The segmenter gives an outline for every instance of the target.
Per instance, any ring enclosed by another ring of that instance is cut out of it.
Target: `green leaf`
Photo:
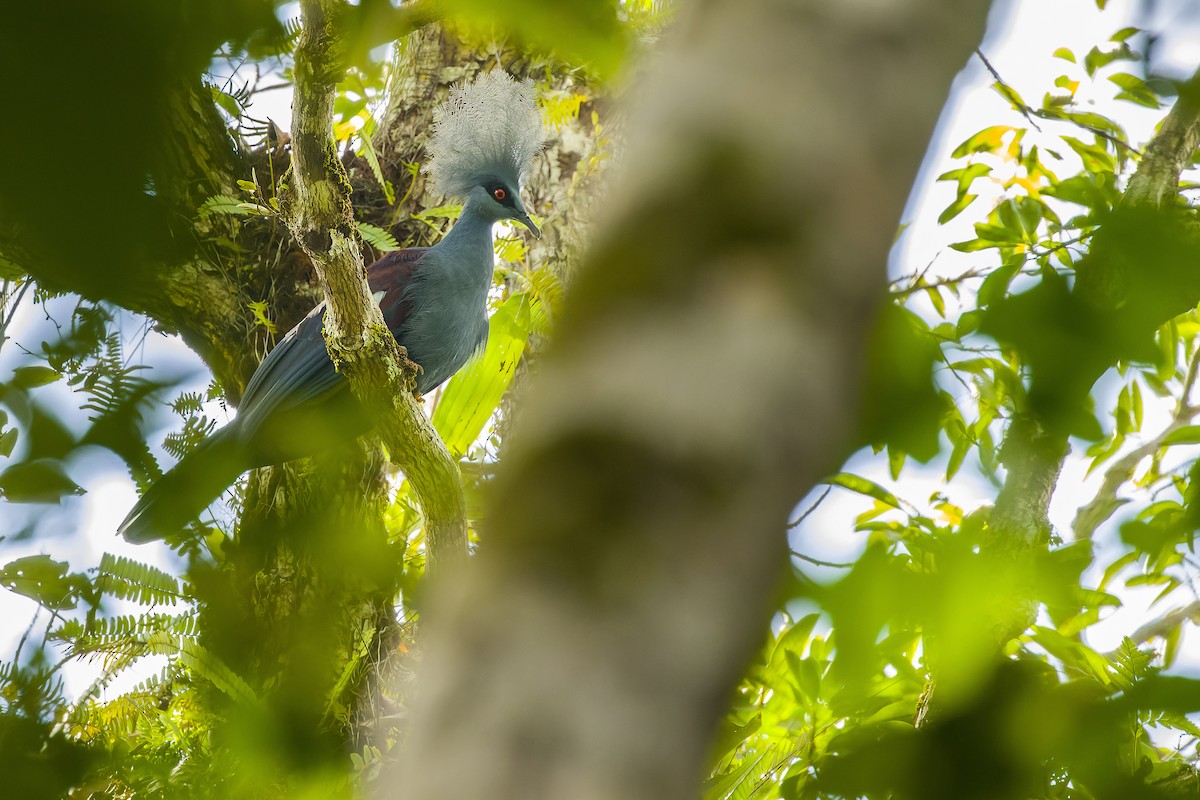
[[[1134,379],[1131,389],[1131,406],[1132,418],[1135,431],[1140,431],[1143,423],[1144,411],[1142,394],[1140,388],[1140,383]]]
[[[243,108],[239,102],[235,97],[215,86],[209,85],[209,89],[216,104],[223,110],[235,119],[240,118],[243,112]]]
[[[945,224],[957,216],[970,205],[979,196],[971,194],[962,194],[938,216],[938,224]]]
[[[1115,160],[1104,144],[1089,144],[1070,136],[1063,136],[1062,140],[1079,156],[1087,170],[1092,173],[1115,172]]]
[[[227,195],[217,195],[208,198],[199,208],[199,214],[204,215],[249,215],[250,213],[244,206],[243,202],[237,198]]]
[[[176,646],[182,664],[211,683],[230,698],[242,704],[251,705],[258,702],[252,687],[213,653],[190,638],[179,638]]]
[[[745,725],[732,725],[728,715],[723,719],[721,727],[716,736],[712,750],[712,756],[717,759],[724,757],[760,730],[762,726],[762,714],[756,714]]]
[[[938,316],[945,319],[945,302],[939,286],[927,286],[925,291]]]
[[[17,281],[26,277],[25,271],[15,263],[1,256],[0,257],[0,280],[7,281]]]
[[[1156,369],[1154,375],[1159,381],[1166,381],[1171,379],[1175,374],[1178,368],[1178,361],[1179,331],[1174,319],[1161,326],[1156,333],[1155,338],[1158,354],[1155,364]]]
[[[771,650],[771,654],[764,669],[764,680],[771,686],[789,682],[791,668],[788,656],[802,656],[809,643],[813,631],[821,616],[815,613],[807,615],[782,632]]]
[[[1158,97],[1145,81],[1134,75],[1127,73],[1117,73],[1107,78],[1123,90],[1116,95],[1116,99],[1128,100],[1142,106],[1154,109],[1160,108],[1162,104]]]
[[[979,306],[984,307],[996,302],[1005,296],[1013,279],[1020,270],[1021,262],[1015,261],[1010,261],[989,274],[980,287],[978,298]]]
[[[272,207],[250,202],[243,202],[238,204],[239,212],[245,215],[256,216],[271,216],[274,212]]]
[[[396,201],[395,191],[392,183],[385,178],[376,152],[371,141],[370,129],[374,129],[371,125],[358,136],[359,146],[357,153],[364,157],[371,169],[374,177],[384,193],[388,205],[394,205]]]
[[[980,162],[974,162],[964,167],[948,171],[937,178],[938,181],[955,181],[957,185],[957,193],[961,195],[967,192],[975,180],[991,173],[993,167]]]
[[[1107,197],[1097,181],[1097,176],[1090,174],[1073,176],[1043,189],[1044,194],[1093,209],[1106,209],[1109,204]]]
[[[506,300],[490,319],[487,346],[482,356],[475,359],[449,381],[433,414],[432,421],[452,455],[457,458],[465,454],[476,440],[495,411],[516,370],[529,336],[531,323],[531,301],[527,293],[519,293]]]
[[[956,336],[960,339],[978,330],[982,319],[982,312],[975,310],[971,310],[962,314],[957,321],[955,330]]]
[[[1014,109],[1018,110],[1027,109],[1028,105],[1014,88],[1004,83],[998,81],[993,83],[991,88],[1003,97]]]
[[[839,473],[824,482],[830,485],[838,486],[879,501],[898,509],[901,508],[901,501],[885,488],[863,477],[849,473]]]
[[[268,305],[266,301],[252,301],[247,303],[247,307],[253,315],[255,320],[255,324],[264,327],[272,335],[276,333],[276,325],[267,315],[267,307]]]
[[[1058,47],[1052,54],[1053,57],[1065,60],[1073,63],[1077,63],[1076,57],[1072,51],[1065,47]]]
[[[460,17],[462,22],[487,36],[493,36],[499,30],[536,49],[557,54],[565,63],[586,64],[590,71],[605,77],[611,76],[623,62],[631,31],[619,23],[618,4],[607,0],[574,0],[568,4],[556,0],[508,0],[500,4],[489,0],[445,0],[447,16]]]
[[[18,559],[0,568],[0,585],[16,593],[33,599],[47,608],[58,610],[74,608],[76,604],[77,589],[80,584],[80,576],[68,575],[68,563],[51,560],[50,556],[42,554]]]
[[[80,495],[85,492],[66,475],[60,462],[56,459],[44,458],[12,465],[0,473],[0,494],[10,502],[21,503],[57,503],[66,495]]]
[[[963,436],[959,436],[955,442],[950,456],[948,460],[945,476],[945,481],[950,481],[957,473],[962,465],[966,455],[969,451],[972,444],[971,440]]]
[[[429,224],[432,219],[439,219],[456,220],[461,213],[462,208],[461,204],[448,204],[425,209],[412,215],[413,219]]]
[[[1084,67],[1089,77],[1093,76],[1097,70],[1119,60],[1137,60],[1137,57],[1125,42],[1120,42],[1120,46],[1114,50],[1101,51],[1098,47],[1093,47],[1084,58]]]
[[[1021,196],[1009,198],[997,207],[997,214],[1004,228],[1018,234],[1021,241],[1028,243],[1036,243],[1038,227],[1044,215],[1044,208],[1040,202],[1028,197]]]
[[[1183,444],[1200,444],[1200,425],[1187,425],[1173,431],[1163,438],[1163,446],[1169,446]]]
[[[1008,133],[1018,130],[1012,126],[999,125],[988,127],[974,134],[958,146],[952,153],[952,158],[961,158],[971,153],[984,152],[998,152],[1003,146],[1003,139]]]
[[[9,457],[14,449],[18,436],[18,430],[15,428],[11,428],[0,435],[0,457]]]
[[[996,248],[1001,246],[1001,242],[979,238],[953,243],[951,243],[951,248],[960,252],[975,252],[990,248]]]
[[[100,591],[118,598],[133,601],[147,606],[176,604],[180,597],[179,581],[173,576],[153,566],[120,556],[115,556],[107,552],[102,555],[96,585]]]
[[[35,365],[37,366],[24,366],[15,368],[11,384],[17,387],[27,389],[49,384],[58,380],[63,376],[58,371],[46,366]]]
[[[523,262],[528,251],[528,246],[522,237],[514,236],[497,236],[494,241],[494,252],[501,261],[508,263],[518,263]]]

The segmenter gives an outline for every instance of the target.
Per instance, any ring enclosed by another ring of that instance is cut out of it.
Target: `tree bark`
[[[610,217],[571,291],[570,310],[530,386],[490,500],[483,548],[456,584],[435,590],[407,739],[399,763],[386,775],[382,796],[437,798],[679,798],[695,796],[711,731],[764,629],[787,560],[784,524],[795,501],[846,454],[852,441],[863,332],[884,291],[884,264],[909,187],[951,78],[979,39],[985,5],[912,0],[894,3],[790,4],[724,1],[688,8],[646,97]]]

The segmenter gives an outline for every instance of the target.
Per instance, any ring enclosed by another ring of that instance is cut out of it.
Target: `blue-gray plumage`
[[[517,83],[503,73],[492,72],[451,94],[430,144],[435,181],[444,190],[465,200],[460,217],[446,237],[432,247],[405,249],[387,253],[367,269],[369,285],[391,332],[420,368],[415,389],[422,394],[432,391],[458,371],[487,340],[486,298],[492,282],[493,255],[492,226],[502,220],[516,220],[540,236],[519,198],[520,179],[541,142],[541,123],[528,83]],[[131,542],[147,542],[182,528],[246,470],[310,455],[369,430],[369,420],[328,355],[322,332],[324,308],[322,303],[297,325],[269,353],[249,380],[236,419],[200,444],[146,492],[120,526],[119,532]],[[470,126],[491,118],[498,122],[472,139]]]

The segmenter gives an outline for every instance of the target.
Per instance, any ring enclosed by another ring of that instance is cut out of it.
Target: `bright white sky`
[[[1185,0],[1111,0],[1107,12],[1097,12],[1094,0],[996,0],[982,50],[1005,80],[1034,105],[1052,86],[1053,78],[1072,66],[1051,56],[1055,48],[1066,46],[1080,55],[1130,24],[1161,32],[1152,67],[1158,72],[1183,77],[1200,61],[1200,14]],[[980,256],[950,252],[945,245],[970,237],[969,212],[945,228],[937,225],[937,214],[953,200],[953,189],[932,179],[950,168],[949,155],[954,146],[985,125],[1025,123],[990,87],[992,78],[974,58],[959,75],[906,212],[908,228],[894,252],[891,267],[894,276],[916,271],[933,261],[936,274],[953,275],[979,263]],[[130,546],[114,535],[115,527],[135,501],[135,492],[119,459],[107,452],[83,452],[72,465],[72,475],[88,489],[85,496],[66,500],[62,511],[33,507],[28,511],[50,515],[45,541],[0,543],[0,563],[37,552],[68,553],[74,570],[95,567],[104,551],[164,565],[174,564],[174,556],[163,545]],[[794,535],[795,548],[810,555],[834,561],[851,560],[862,548],[862,538],[849,530],[849,520],[865,507],[860,499],[835,491]],[[890,487],[903,498],[922,503],[935,491],[950,492],[952,501],[968,510],[988,501],[994,492],[981,478],[963,480],[970,467],[964,467],[952,491],[941,481],[939,469],[910,470],[897,485],[871,459],[859,456],[848,467]],[[34,602],[0,589],[0,655],[9,656],[36,611]],[[1076,508],[1090,498],[1095,483],[1085,483],[1080,463],[1072,462],[1064,472],[1052,511],[1055,526],[1067,531]],[[1126,606],[1090,636],[1093,644],[1107,650],[1149,617],[1144,596],[1131,592]],[[144,361],[157,364],[166,356],[184,365],[198,362],[178,341],[152,334],[146,340]],[[1144,140],[1162,114],[1123,103],[1119,110],[1132,140]],[[286,92],[270,92],[250,113],[261,118],[269,116],[285,127],[290,117]],[[27,308],[15,338],[35,343],[49,337],[39,314]],[[95,673],[84,665],[67,671],[68,693],[82,692]],[[1200,672],[1200,641],[1181,658],[1180,668]],[[10,344],[0,361],[0,373],[16,365],[15,349]],[[17,527],[15,508],[7,506],[3,535]],[[52,402],[61,409],[78,400],[64,392]],[[1101,85],[1098,97],[1111,97],[1110,87]],[[1144,40],[1134,40],[1135,50],[1145,46]],[[48,619],[43,612],[37,624],[44,626]],[[1147,430],[1156,429],[1148,413]],[[201,386],[208,382],[202,373],[197,377]]]

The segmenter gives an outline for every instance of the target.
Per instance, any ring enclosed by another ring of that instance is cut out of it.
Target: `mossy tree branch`
[[[11,219],[0,220],[0,253],[16,264],[45,289],[76,293],[89,300],[111,302],[154,319],[162,329],[178,333],[206,361],[236,404],[242,382],[249,374],[244,348],[233,343],[244,342],[252,322],[239,301],[240,292],[235,276],[206,261],[198,249],[196,210],[210,195],[230,192],[241,167],[230,132],[213,103],[210,92],[197,77],[174,81],[162,104],[170,113],[163,114],[164,126],[145,162],[157,190],[153,198],[138,198],[151,211],[138,219],[134,209],[128,209],[128,235],[119,254],[84,246],[54,226],[48,233],[37,225],[13,223]],[[119,266],[120,280],[113,280]]]
[[[1011,424],[1002,447],[1002,454],[1008,473],[991,517],[990,526],[998,535],[992,539],[996,547],[1015,551],[1045,546],[1049,539],[1050,523],[1048,515],[1049,505],[1069,447],[1066,433],[1050,431],[1041,420],[1029,415],[1022,415]],[[1181,173],[1189,163],[1200,141],[1200,74],[1199,70],[1182,88],[1179,98],[1148,145],[1122,200],[1122,209],[1138,211],[1158,211],[1167,209],[1176,197]],[[1090,285],[1113,284],[1112,275],[1080,276]],[[1123,297],[1107,297],[1102,289],[1091,293],[1095,300],[1117,306]],[[1156,266],[1152,259],[1140,265],[1143,274],[1127,276],[1133,280],[1146,279]],[[1104,256],[1104,252],[1093,252],[1093,256]]]
[[[430,572],[444,569],[466,557],[466,507],[458,468],[412,394],[417,367],[407,360],[387,328],[380,311],[371,296],[355,230],[348,178],[335,150],[332,135],[334,101],[338,81],[344,70],[344,20],[349,6],[342,0],[307,0],[301,3],[303,26],[296,53],[291,192],[285,205],[285,216],[292,233],[313,262],[326,297],[325,337],[332,360],[345,374],[355,395],[373,410],[379,432],[393,460],[402,468],[414,488],[424,516]]]

